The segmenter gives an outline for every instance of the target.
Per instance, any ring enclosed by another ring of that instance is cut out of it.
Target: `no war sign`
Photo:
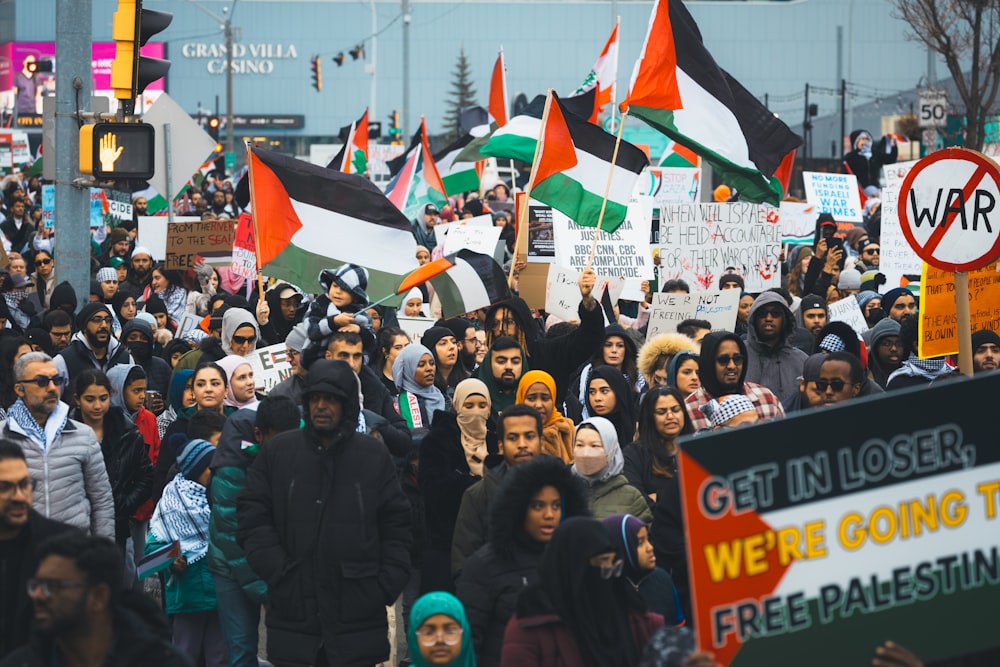
[[[755,425],[682,440],[679,464],[697,639],[700,649],[713,651],[722,664],[737,667],[785,665],[795,662],[792,656],[807,656],[810,667],[835,667],[870,664],[876,647],[889,639],[907,647],[926,662],[999,646],[994,602],[1000,590],[1000,451],[995,447],[995,419],[987,412],[970,408],[1000,390],[1000,375],[987,375],[850,402]]]

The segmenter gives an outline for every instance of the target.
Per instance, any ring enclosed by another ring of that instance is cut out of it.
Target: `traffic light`
[[[221,121],[219,117],[213,115],[208,118],[206,125],[207,131],[209,135],[215,142],[219,141]]]
[[[335,56],[334,55],[333,60],[338,66],[342,66],[345,60],[344,52],[340,52]]]
[[[320,57],[314,54],[311,58],[312,86],[318,93],[322,88],[322,81]]]
[[[82,174],[91,174],[99,180],[148,179],[154,175],[155,127],[146,123],[98,123],[81,126],[80,133],[79,167]]]
[[[389,114],[390,125],[388,131],[388,136],[393,144],[399,143],[401,135],[401,130],[399,124],[399,115],[397,111],[394,111]]]
[[[114,15],[113,28],[113,37],[116,43],[116,53],[111,70],[111,84],[125,114],[130,116],[134,111],[135,100],[150,83],[165,76],[170,67],[170,61],[161,59],[140,56],[140,48],[148,42],[150,38],[168,27],[173,19],[171,13],[142,8],[142,0],[118,0],[117,10]]]
[[[350,50],[349,53],[353,60],[357,60],[359,57],[364,58],[364,49],[363,45],[359,44],[355,48]]]

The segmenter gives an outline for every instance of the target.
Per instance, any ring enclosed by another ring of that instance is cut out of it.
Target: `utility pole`
[[[227,100],[226,117],[226,151],[230,154],[234,154],[234,128],[233,105],[233,73],[232,69],[233,61],[233,33],[231,12],[229,12],[224,25],[227,58],[226,75],[226,96]]]
[[[374,120],[378,118],[376,107],[377,95],[377,35],[378,31],[377,26],[377,16],[375,0],[370,0],[372,31],[370,54],[370,63],[366,65],[366,69],[371,75],[370,97],[369,110],[369,119]]]
[[[803,150],[805,159],[810,158],[810,152],[809,148],[811,131],[811,118],[809,112],[809,84],[805,83],[804,106],[803,135],[804,140]]]
[[[409,33],[411,20],[410,5],[409,0],[402,0],[401,5],[403,20],[403,36],[402,40],[403,60],[403,95],[402,110],[401,135],[404,139],[404,143],[409,141],[409,135],[408,122],[410,106],[410,58],[409,54],[410,50],[410,38]]]
[[[846,80],[842,79],[840,87],[840,117],[840,137],[839,144],[843,152],[843,142],[846,135],[846,99],[847,95],[846,84]]]
[[[56,0],[56,50],[59,63],[56,73],[55,162],[55,207],[60,247],[54,255],[56,273],[61,280],[68,280],[79,298],[85,303],[90,281],[90,188],[74,186],[73,181],[79,178],[79,126],[75,113],[81,110],[76,103],[88,103],[92,93],[92,0]]]

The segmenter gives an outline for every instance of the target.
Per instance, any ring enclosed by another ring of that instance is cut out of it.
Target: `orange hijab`
[[[572,420],[565,418],[554,406],[547,422],[543,424],[542,437],[542,453],[559,458],[568,464],[574,463],[573,442],[575,429]],[[537,370],[531,370],[524,374],[519,383],[515,399],[515,403],[523,403],[530,387],[538,382],[545,385],[553,398],[557,395],[555,382],[551,375],[546,372]]]

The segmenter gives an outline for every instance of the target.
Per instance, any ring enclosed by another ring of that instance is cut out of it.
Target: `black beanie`
[[[77,330],[83,330],[91,318],[96,314],[103,311],[110,315],[110,310],[106,304],[99,302],[92,302],[83,306],[78,315],[76,320]]]
[[[820,308],[827,310],[827,302],[821,297],[814,294],[807,294],[801,298],[801,301],[799,307],[799,312],[803,313],[808,310]]]
[[[971,335],[972,345],[973,352],[980,346],[991,343],[1000,347],[1000,335],[989,329],[983,329],[975,332]]]

